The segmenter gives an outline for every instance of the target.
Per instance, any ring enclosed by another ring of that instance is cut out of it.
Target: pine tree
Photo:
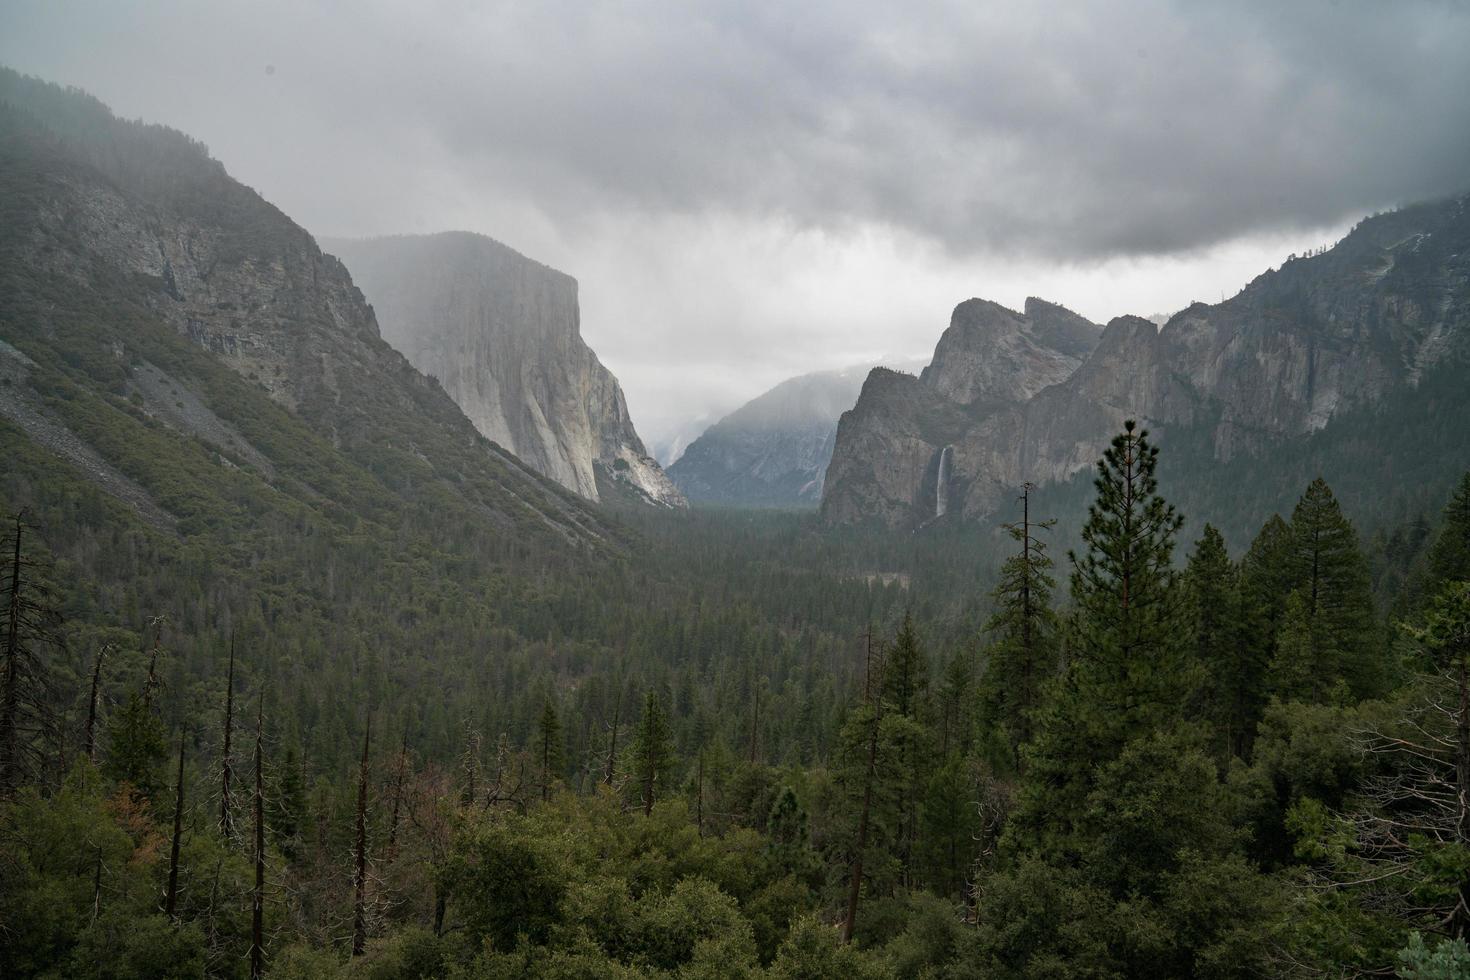
[[[1075,639],[1077,676],[1081,689],[1109,744],[1099,748],[1117,748],[1128,737],[1163,725],[1177,717],[1189,688],[1184,668],[1178,577],[1172,565],[1175,537],[1184,519],[1157,493],[1158,450],[1149,443],[1148,434],[1129,419],[1098,465],[1097,494],[1081,536],[1088,549],[1081,555],[1072,552],[1071,593],[1078,613],[1079,631]]]
[[[169,866],[164,909],[165,915],[171,919],[176,917],[181,840],[183,831],[185,736],[181,732],[179,742],[177,774],[176,778]]]
[[[112,779],[128,783],[143,795],[151,799],[158,788],[157,768],[168,752],[165,730],[161,722],[146,704],[141,693],[133,692],[120,710],[114,711],[109,725],[108,750],[103,770]]]
[[[557,712],[551,698],[547,697],[544,702],[537,733],[540,768],[541,795],[543,801],[549,799],[551,789],[565,767],[565,739]]]
[[[1320,477],[1311,483],[1294,510],[1291,523],[1293,587],[1301,591],[1312,639],[1317,671],[1345,679],[1358,697],[1365,697],[1377,692],[1383,683],[1383,667],[1375,659],[1379,638],[1374,627],[1374,612],[1367,564],[1358,545],[1356,533],[1325,482]]]
[[[1247,668],[1261,677],[1263,686],[1256,693],[1246,712],[1250,718],[1259,719],[1267,698],[1264,676],[1277,653],[1278,635],[1284,621],[1288,599],[1293,589],[1293,538],[1290,526],[1278,515],[1273,515],[1262,527],[1241,562],[1239,585],[1243,655]]]
[[[906,611],[886,660],[883,675],[883,691],[885,699],[897,714],[912,717],[918,716],[928,684],[928,663],[910,612]]]
[[[645,696],[643,713],[636,731],[633,750],[635,772],[641,792],[641,798],[645,814],[651,814],[654,805],[660,779],[665,777],[673,761],[672,739],[666,714],[661,699],[654,690],[649,690]]]
[[[1429,553],[1428,562],[1429,580],[1427,592],[1434,594],[1446,583],[1457,581],[1470,581],[1470,473],[1466,473],[1445,509],[1442,526]]]
[[[1019,766],[1019,746],[1031,740],[1033,715],[1040,701],[1042,688],[1053,672],[1056,658],[1056,618],[1052,608],[1052,595],[1056,584],[1050,573],[1053,563],[1039,534],[1053,527],[1055,520],[1033,521],[1030,516],[1031,484],[1023,486],[1021,521],[1004,526],[1019,548],[1004,563],[991,597],[995,610],[985,629],[993,638],[983,679],[981,699],[988,720],[1001,726],[1015,761]]]
[[[1184,576],[1189,634],[1193,655],[1203,670],[1201,698],[1209,721],[1224,736],[1227,753],[1244,758],[1257,720],[1256,711],[1264,678],[1248,656],[1241,625],[1239,572],[1229,558],[1223,536],[1214,526],[1207,524],[1189,559]]]

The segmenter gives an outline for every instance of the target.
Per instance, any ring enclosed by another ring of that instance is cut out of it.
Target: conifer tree
[[[221,759],[221,783],[220,806],[218,825],[221,832],[228,837],[233,836],[232,761],[233,697],[233,680],[235,660],[235,641],[233,631],[230,640],[229,659],[227,673],[226,694]]]
[[[537,734],[540,769],[541,795],[543,802],[549,798],[551,788],[565,767],[565,740],[559,718],[552,700],[548,697],[544,700],[542,713],[539,721]]]
[[[906,611],[886,660],[883,675],[883,691],[885,699],[897,714],[909,717],[917,716],[928,685],[928,667],[926,657],[910,612]]]
[[[1077,676],[1087,705],[1107,742],[1101,749],[1117,748],[1127,737],[1162,725],[1176,716],[1188,691],[1184,670],[1178,578],[1172,564],[1175,539],[1184,519],[1158,493],[1157,450],[1130,419],[1098,464],[1097,494],[1081,536],[1088,550],[1080,555],[1072,553],[1071,593],[1078,613],[1078,634],[1075,639]]]
[[[1261,528],[1241,562],[1240,590],[1246,643],[1253,661],[1259,664],[1268,663],[1273,653],[1277,631],[1280,627],[1288,596],[1293,588],[1293,540],[1290,526],[1276,513]]]
[[[660,779],[665,776],[673,761],[672,739],[666,714],[661,700],[656,691],[650,689],[645,696],[643,713],[636,731],[633,751],[635,772],[641,792],[644,814],[651,814],[654,805]]]
[[[1056,657],[1056,619],[1052,607],[1052,595],[1056,585],[1050,571],[1053,566],[1040,533],[1053,527],[1055,520],[1032,521],[1030,514],[1031,484],[1025,484],[1021,498],[1023,519],[1005,526],[1009,535],[1016,541],[1019,549],[1005,561],[991,595],[995,610],[985,628],[993,638],[982,683],[982,702],[989,720],[1002,726],[1015,760],[1019,764],[1019,747],[1031,739],[1033,715],[1040,700],[1041,690],[1052,673]]]
[[[1382,666],[1374,660],[1377,643],[1368,566],[1359,547],[1356,533],[1325,482],[1320,477],[1311,483],[1294,510],[1291,523],[1293,588],[1301,590],[1318,672],[1345,679],[1358,697],[1376,693],[1382,681]]]
[[[1203,670],[1201,698],[1208,719],[1224,737],[1227,752],[1243,758],[1256,722],[1255,706],[1259,702],[1263,678],[1249,656],[1241,625],[1239,572],[1230,560],[1222,534],[1208,523],[1191,554],[1184,575],[1189,637],[1193,655]]]
[[[1470,581],[1470,472],[1462,478],[1444,511],[1443,524],[1431,548],[1428,559],[1429,592],[1434,593],[1447,582]]]

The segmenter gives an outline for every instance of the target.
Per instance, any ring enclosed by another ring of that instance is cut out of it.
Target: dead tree
[[[365,952],[366,936],[366,895],[367,849],[366,815],[368,795],[368,762],[371,728],[371,714],[367,718],[359,776],[358,795],[356,811],[356,834],[354,852],[354,902],[352,956],[359,956]]]
[[[613,716],[611,726],[609,746],[606,758],[603,782],[609,787],[613,786],[615,773],[616,753],[620,719],[620,712],[624,683],[623,675],[620,667],[615,694]]]
[[[0,798],[12,792],[24,778],[41,770],[41,743],[54,741],[57,731],[54,714],[55,698],[49,671],[40,651],[45,647],[61,648],[61,618],[47,589],[36,579],[34,563],[23,554],[23,535],[29,526],[19,514],[14,519],[12,559],[4,593],[3,660],[0,664]]]
[[[263,944],[264,940],[263,917],[265,870],[265,836],[263,790],[263,696],[257,703],[257,723],[255,736],[253,814],[255,881],[252,896],[252,942],[250,952],[250,975],[253,980],[259,980],[263,975]]]
[[[144,687],[143,697],[145,709],[151,710],[154,695],[158,686],[157,673],[157,664],[161,647],[161,636],[163,625],[167,622],[166,617],[160,615],[151,618],[143,631],[143,644],[147,645],[147,629],[150,625],[154,631],[153,643],[149,652],[148,667]]]
[[[397,848],[397,836],[399,827],[405,777],[408,764],[407,733],[405,728],[398,758],[395,779],[389,831],[386,852],[386,859],[391,862],[396,856]]]
[[[169,867],[164,912],[170,918],[177,918],[176,913],[178,890],[178,877],[184,801],[184,765],[185,735],[181,732],[179,742],[178,762]]]
[[[96,656],[92,678],[88,711],[84,732],[84,753],[90,761],[96,762],[96,741],[95,736],[100,690],[100,679],[106,655],[113,650],[113,643],[104,643],[99,648]]]
[[[233,674],[235,662],[235,637],[232,631],[230,642],[229,663],[227,673],[227,689],[223,733],[223,742],[221,772],[221,791],[219,821],[219,827],[222,833],[228,837],[233,836],[232,794],[232,769],[231,750],[233,710]]]
[[[1368,902],[1424,930],[1442,933],[1456,939],[1470,938],[1470,876],[1462,872],[1439,883],[1444,901],[1425,901],[1426,850],[1458,855],[1470,848],[1470,583],[1452,583],[1434,602],[1423,627],[1406,630],[1433,659],[1436,672],[1425,695],[1394,721],[1358,735],[1360,748],[1377,764],[1354,805],[1342,818],[1354,831],[1357,846],[1327,875],[1327,885],[1367,891]],[[1457,858],[1443,860],[1446,870],[1458,866]]]

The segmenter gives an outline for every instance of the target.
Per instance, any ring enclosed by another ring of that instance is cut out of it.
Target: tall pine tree
[[[1329,682],[1339,677],[1346,680],[1355,696],[1364,697],[1379,692],[1384,681],[1382,665],[1377,656],[1381,639],[1377,634],[1368,568],[1355,532],[1326,483],[1320,477],[1310,484],[1292,513],[1292,587],[1301,592],[1317,670]]]
[[[1021,521],[1005,525],[1008,534],[1017,542],[1017,550],[1004,563],[991,596],[995,611],[985,629],[993,637],[982,682],[981,701],[988,721],[999,726],[1010,747],[1013,759],[1019,764],[1019,747],[1031,740],[1033,719],[1044,685],[1054,672],[1057,652],[1056,618],[1052,608],[1052,596],[1056,583],[1050,573],[1053,563],[1039,534],[1053,527],[1055,520],[1032,521],[1030,506],[1031,484],[1023,486]]]
[[[1173,567],[1173,549],[1183,518],[1158,493],[1157,469],[1158,451],[1131,419],[1098,464],[1097,493],[1082,534],[1087,551],[1072,555],[1071,593],[1079,618],[1075,640],[1077,680],[1111,747],[1140,732],[1155,728],[1177,716],[1187,692],[1178,574]]]

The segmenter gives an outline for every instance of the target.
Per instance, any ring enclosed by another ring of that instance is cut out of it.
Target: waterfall
[[[940,452],[936,481],[935,504],[935,519],[942,517],[946,514],[948,507],[949,485],[953,446],[945,446]]]

